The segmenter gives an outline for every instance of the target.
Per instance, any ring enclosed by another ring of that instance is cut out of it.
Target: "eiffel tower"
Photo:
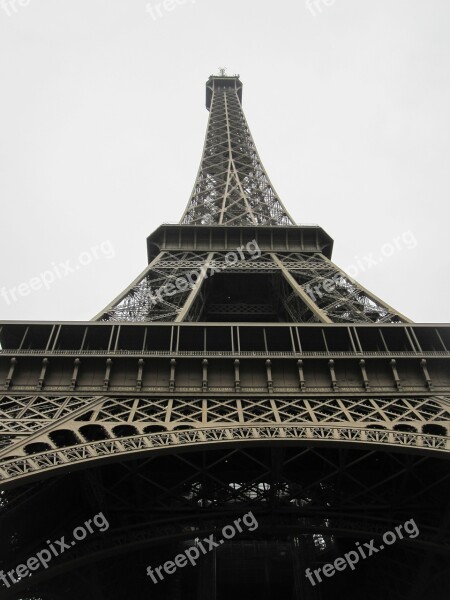
[[[148,268],[90,322],[0,322],[0,598],[28,600],[110,600],[119,599],[224,600],[230,598],[325,600],[338,597],[394,600],[448,599],[450,590],[450,436],[450,325],[415,324],[357,282],[332,262],[333,239],[319,226],[296,225],[278,196],[261,162],[242,109],[242,84],[239,77],[222,72],[206,81],[206,102],[209,118],[201,163],[189,202],[179,224],[163,224],[147,238]],[[43,564],[20,568],[53,540],[74,538],[79,527],[101,511],[109,528],[94,529]],[[180,566],[155,582],[147,571],[201,545],[201,539],[214,540],[194,566]],[[251,513],[256,523],[222,543],[225,529]],[[352,552],[357,564],[328,568]]]

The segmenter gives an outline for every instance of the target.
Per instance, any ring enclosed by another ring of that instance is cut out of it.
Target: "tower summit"
[[[238,76],[211,76],[206,84],[206,106],[210,113],[203,153],[195,185],[181,223],[203,225],[215,224],[222,225],[291,225],[295,224],[273,188],[259,156],[242,108],[242,95],[243,85]]]

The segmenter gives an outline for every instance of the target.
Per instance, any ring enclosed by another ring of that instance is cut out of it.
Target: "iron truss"
[[[296,226],[273,188],[261,162],[242,110],[242,85],[239,78],[220,75],[207,81],[207,104],[210,114],[202,158],[194,189],[180,224],[160,226],[147,240],[149,267],[89,323],[0,323],[0,573],[25,562],[50,539],[56,539],[102,510],[111,524],[107,532],[94,535],[9,589],[0,588],[0,598],[15,600],[113,600],[117,599],[222,600],[229,597],[298,600],[330,600],[337,597],[374,600],[446,600],[450,595],[450,500],[450,325],[417,325],[352,279],[331,261],[333,241],[319,226]],[[213,551],[194,569],[182,569],[158,587],[149,583],[145,567],[161,564],[208,535],[220,536],[221,528],[251,510],[260,526]],[[312,588],[303,572],[334,561],[366,539],[381,543],[383,533],[413,518],[420,530],[418,538],[406,538],[347,572]]]
[[[149,324],[121,325],[106,323],[28,325],[22,323],[2,325],[3,347],[0,351],[0,380],[5,390],[0,405],[1,452],[0,481],[18,480],[58,469],[64,470],[116,456],[157,453],[169,449],[266,442],[307,444],[322,443],[405,448],[419,452],[444,453],[450,451],[450,377],[448,368],[450,328],[413,325],[302,325]]]
[[[180,223],[203,225],[219,224],[234,225],[291,225],[295,224],[277,195],[262,164],[245,118],[241,105],[241,95],[242,85],[236,78],[220,78],[212,77],[207,85],[211,91],[210,114],[201,164],[190,200]]]
[[[272,297],[276,299],[276,306],[252,305],[249,301],[240,304],[246,311],[262,317],[276,313],[281,320],[293,322],[334,322],[401,323],[409,320],[359,284],[335,265],[322,253],[273,253],[263,252],[258,258],[243,260],[230,264],[226,251],[206,253],[186,249],[181,251],[161,252],[150,264],[143,274],[95,319],[128,322],[179,321],[192,321],[205,320],[203,315],[205,298],[208,294],[208,281],[218,273],[226,273],[229,278],[237,274],[245,274],[250,284],[252,275],[264,274],[271,279]],[[238,302],[222,304],[219,313],[238,310]]]

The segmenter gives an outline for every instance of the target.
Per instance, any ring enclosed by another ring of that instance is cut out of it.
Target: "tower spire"
[[[225,69],[221,67],[219,76],[211,76],[206,84],[206,105],[210,113],[201,163],[190,199],[181,220],[181,224],[210,225],[296,225],[279,198],[266,172],[259,156],[242,108],[242,84],[238,75],[230,76],[225,75]]]

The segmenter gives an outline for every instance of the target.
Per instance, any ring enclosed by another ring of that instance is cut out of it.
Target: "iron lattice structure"
[[[207,104],[210,114],[201,164],[189,203],[179,225],[161,225],[147,240],[149,266],[90,323],[0,323],[0,486],[0,569],[7,571],[102,509],[111,526],[54,559],[49,567],[0,590],[0,597],[29,600],[149,598],[211,600],[247,597],[326,600],[337,597],[396,600],[447,599],[449,592],[450,517],[448,457],[450,453],[450,325],[416,325],[351,278],[331,261],[333,241],[319,226],[296,226],[276,194],[261,162],[242,110],[242,84],[238,77],[218,76],[207,81]],[[204,557],[196,569],[181,569],[156,587],[146,575],[146,566],[162,563],[251,510],[258,519],[259,529],[232,540]],[[421,532],[313,588],[305,576],[305,568],[319,568],[355,548],[355,543],[374,539],[379,547],[384,532],[413,518]]]
[[[238,78],[211,77],[207,84],[207,105],[210,115],[201,163],[192,194],[184,214],[181,220],[183,224],[208,225],[271,225],[286,226],[295,224],[276,193],[262,164],[242,109],[242,85]]]

